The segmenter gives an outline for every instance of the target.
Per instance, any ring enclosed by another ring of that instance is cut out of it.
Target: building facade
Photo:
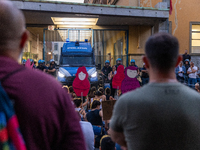
[[[142,67],[142,57],[144,54],[145,43],[149,36],[160,31],[169,32],[168,26],[169,11],[167,8],[167,3],[160,2],[153,7],[138,7],[138,1],[129,0],[127,1],[121,1],[125,4],[121,4],[120,1],[105,1],[100,0],[92,1],[86,1],[92,4],[83,4],[59,2],[30,0],[32,1],[19,1],[13,1],[24,13],[26,20],[27,29],[36,37],[36,41],[39,39],[39,43],[43,43],[43,50],[42,54],[38,54],[38,57],[34,56],[34,60],[37,61],[42,58],[49,62],[50,59],[55,58],[59,63],[59,52],[63,43],[69,38],[71,42],[76,40],[83,41],[86,39],[90,42],[93,48],[96,59],[96,64],[104,65],[105,60],[110,60],[111,65],[116,65],[116,58],[121,58],[125,66],[127,66],[131,59],[135,59],[138,66]],[[38,42],[28,42],[34,47],[36,47],[34,43],[38,43]],[[39,47],[38,51],[31,50],[32,53],[41,52]],[[100,5],[106,2],[109,4],[117,4],[115,5]],[[118,6],[120,5],[125,5],[127,6]]]
[[[188,50],[190,54],[194,56],[200,54],[200,16],[198,12],[200,12],[200,5],[199,1],[195,0],[185,1],[187,0],[172,0],[172,6],[173,10],[171,15],[169,16],[169,20],[168,24],[169,28],[169,33],[177,37],[180,43],[180,53],[182,54],[187,50]],[[168,9],[170,6],[170,0],[107,0],[107,4],[110,5],[132,6],[147,7],[153,7],[160,2],[167,2]]]

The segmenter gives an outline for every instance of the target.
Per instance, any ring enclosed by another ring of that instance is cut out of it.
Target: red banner
[[[170,0],[170,8],[169,13],[171,16],[173,8],[172,5],[172,0]]]

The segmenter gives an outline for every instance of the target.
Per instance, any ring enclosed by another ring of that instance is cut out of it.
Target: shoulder
[[[144,93],[145,93],[145,91],[144,87],[142,87],[137,89],[133,91],[131,91],[126,93],[121,96],[120,96],[119,100],[117,100],[116,104],[120,107],[127,106],[128,108],[130,104],[132,104],[139,103],[141,98],[142,100],[144,96],[145,97],[146,97]]]
[[[80,121],[81,126],[87,126],[87,129],[89,127],[90,128],[91,127],[92,129],[92,126],[90,122],[84,121]]]
[[[23,86],[28,88],[28,87],[32,89],[36,92],[36,91],[43,90],[47,92],[52,91],[52,95],[54,93],[55,95],[60,96],[58,93],[62,95],[62,93],[66,94],[64,89],[63,91],[62,87],[61,83],[59,83],[55,78],[48,74],[39,70],[37,70],[25,69],[24,71],[20,73],[15,75],[15,79],[17,79],[19,80],[15,82],[19,82],[21,77],[24,80],[22,81],[21,81]],[[49,94],[51,95],[50,92]],[[13,77],[14,79],[14,76]]]

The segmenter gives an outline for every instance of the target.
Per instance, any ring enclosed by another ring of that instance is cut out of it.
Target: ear
[[[20,45],[20,49],[23,49],[25,45],[27,40],[28,40],[29,36],[29,32],[26,30],[25,30],[22,35]]]
[[[177,67],[182,60],[182,55],[179,55],[177,59],[177,62],[175,67]]]
[[[146,68],[149,68],[149,62],[147,57],[146,56],[142,56],[144,57],[142,58],[144,63],[145,63]]]

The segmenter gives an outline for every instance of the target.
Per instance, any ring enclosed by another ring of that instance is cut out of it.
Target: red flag
[[[171,16],[173,8],[172,7],[172,0],[170,0],[170,8],[169,13]]]

